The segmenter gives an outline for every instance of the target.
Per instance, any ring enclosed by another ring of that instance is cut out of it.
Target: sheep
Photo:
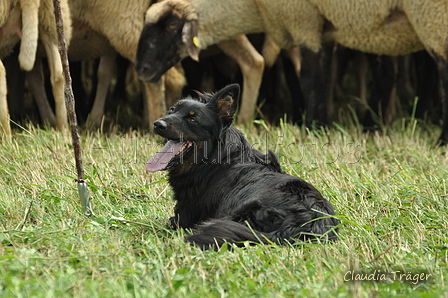
[[[37,48],[38,30],[38,14],[39,0],[9,0],[5,0],[0,3],[0,59],[8,56],[12,51],[14,46],[19,40],[19,35],[23,36],[19,56],[19,63],[24,70],[30,70],[33,66]],[[6,72],[4,65],[0,60],[0,125],[5,135],[10,136],[11,132],[8,117],[7,95]],[[20,30],[20,24],[22,17],[22,30]]]
[[[235,60],[239,66],[243,76],[243,89],[241,102],[241,106],[238,113],[237,124],[243,125],[249,123],[253,120],[253,116],[265,66],[270,67],[274,64],[278,57],[281,48],[266,34],[261,56],[243,33],[233,38],[219,42],[217,45],[221,48],[223,52]],[[300,53],[297,47],[293,47],[287,52],[294,66],[296,74],[299,76],[300,70]],[[145,67],[146,71],[150,71],[149,67]],[[144,58],[140,60],[144,63]]]
[[[54,5],[53,0],[41,0],[39,11],[39,38],[44,48],[46,57],[48,61],[48,65],[50,72],[50,79],[52,87],[52,91],[55,103],[55,126],[60,130],[68,130],[68,126],[67,111],[65,103],[64,85],[65,81],[63,73],[61,58],[59,51],[59,42],[56,27],[56,23],[54,11]],[[70,12],[68,2],[68,0],[61,0],[60,2],[63,25],[64,35],[66,41],[66,45],[69,46],[72,34]]]
[[[7,96],[6,89],[7,91],[6,77],[6,73],[5,68],[3,64],[0,59],[0,136],[5,135],[10,137],[11,133],[8,118],[9,113],[8,109],[7,100]]]
[[[6,57],[12,50],[15,44],[19,41],[21,35],[21,44],[19,56],[19,60],[21,67],[25,70],[31,70],[35,63],[38,39],[44,47],[50,70],[52,87],[55,100],[56,116],[56,126],[60,129],[68,128],[67,116],[64,93],[64,79],[62,71],[62,65],[58,49],[58,41],[56,29],[56,23],[54,15],[53,0],[7,0],[0,3],[0,35],[1,39],[0,48],[0,58]],[[4,135],[10,136],[11,133],[8,118],[8,114],[6,94],[6,76],[3,64],[0,61],[0,123],[3,129]],[[71,32],[71,26],[67,0],[61,0],[61,7],[63,18],[65,35],[67,42],[70,40]]]
[[[257,98],[263,75],[265,64],[264,57],[258,53],[245,35],[241,34],[240,35],[218,43],[218,47],[220,47],[223,52],[235,60],[239,66],[243,76],[243,88],[241,104],[239,111],[239,115],[237,119],[237,124],[247,124],[252,120]]]
[[[105,37],[95,32],[90,27],[75,21],[72,24],[72,33],[71,42],[77,46],[69,47],[68,55],[70,61],[77,61],[101,57],[97,75],[98,77],[98,85],[93,108],[89,117],[89,125],[92,127],[99,127],[104,113],[104,106],[108,88],[113,72],[113,65],[115,60],[116,52]],[[27,78],[28,88],[35,98],[43,122],[47,122],[54,126],[55,119],[54,115],[49,106],[44,86],[44,79],[42,65],[42,61],[37,59],[34,67],[31,71],[27,73]]]
[[[19,34],[22,40],[19,56],[19,60],[21,67],[25,70],[30,70],[33,66],[37,48],[38,30],[38,12],[40,0],[4,0],[0,5],[0,35],[3,39],[7,39],[6,43],[2,40],[0,48],[0,57],[5,57],[10,54],[14,46],[19,40]],[[22,29],[19,27],[22,23]]]
[[[265,65],[264,57],[257,52],[245,35],[241,34],[233,38],[221,42],[217,44],[225,54],[234,59],[238,64],[241,70],[243,77],[243,90],[241,104],[237,121],[240,124],[248,123],[252,118],[262,78]],[[166,63],[159,64],[157,58],[149,59],[137,53],[136,70],[140,78],[143,80],[155,82],[163,75],[167,69],[187,56],[186,54],[179,57],[175,54],[176,58]],[[198,54],[190,56],[197,61],[199,60]],[[154,43],[154,47],[159,47],[159,43]],[[277,57],[274,52],[275,59]],[[143,45],[138,47],[143,48]]]
[[[130,61],[134,62],[137,50],[139,37],[144,24],[144,16],[146,11],[154,1],[148,0],[131,0],[127,1],[115,0],[108,1],[102,0],[69,0],[73,22],[81,23],[90,28],[97,33],[105,37],[110,44],[117,52]],[[171,86],[171,91],[176,90],[176,94],[180,95],[181,90],[185,84],[185,79],[175,68],[171,68],[167,76],[162,77],[158,82],[144,82],[144,86],[146,98],[146,110],[149,111],[149,118],[144,122],[151,123],[161,117],[166,110],[165,95],[166,86]],[[101,116],[105,101],[101,98],[92,113]],[[75,49],[69,49],[69,59],[72,59],[70,54],[78,50]],[[80,45],[74,42],[71,47],[79,47]],[[165,83],[165,79],[170,81]],[[98,116],[94,118],[98,120]]]
[[[152,6],[147,10],[145,18],[145,27],[142,32],[142,56],[149,50],[147,46],[157,42],[158,46],[148,56],[157,57],[160,64],[170,64],[187,55],[197,57],[201,49],[234,37],[240,34],[263,32],[267,34],[282,48],[288,49],[302,45],[318,52],[323,42],[332,41],[347,47],[370,53],[396,56],[415,52],[424,48],[431,54],[437,63],[446,93],[448,95],[447,41],[448,37],[448,2],[444,0],[381,0],[373,1],[351,0],[338,1],[332,0],[298,0],[294,1],[284,0],[271,1],[265,0],[165,0]],[[443,98],[443,126],[439,141],[443,144],[448,143],[448,107],[447,98]],[[169,25],[177,22],[177,28],[170,29]],[[175,44],[176,49],[167,50]]]

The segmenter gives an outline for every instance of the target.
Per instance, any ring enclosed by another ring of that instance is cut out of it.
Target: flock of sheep
[[[373,1],[353,0],[163,0],[158,2],[149,0],[61,0],[66,35],[71,42],[69,49],[69,59],[76,60],[101,57],[104,61],[113,50],[135,63],[137,74],[144,81],[149,121],[155,121],[166,109],[166,95],[177,97],[186,83],[178,63],[187,56],[197,60],[201,50],[216,44],[228,55],[236,60],[242,71],[244,80],[242,101],[238,120],[243,123],[252,119],[265,62],[270,49],[294,49],[301,45],[317,52],[326,42],[335,42],[347,47],[370,53],[396,56],[426,49],[436,62],[445,93],[442,97],[443,127],[439,142],[448,144],[448,105],[446,97],[448,93],[448,0],[379,0]],[[0,4],[0,58],[4,58],[22,38],[19,59],[22,68],[29,71],[33,68],[38,42],[43,45],[49,64],[56,106],[55,125],[60,128],[66,124],[61,67],[58,57],[53,12],[53,0],[2,0]],[[7,119],[5,69],[0,62],[0,123],[5,132],[10,133]],[[251,33],[266,33],[266,49],[263,56],[256,51],[245,35]],[[92,114],[101,115],[104,109],[105,94],[98,92]],[[296,61],[296,69],[300,71],[300,61]]]
[[[19,57],[21,67],[25,70],[31,70],[31,75],[26,77],[31,90],[34,87],[43,87],[40,60],[36,58],[36,52],[47,57],[56,109],[54,114],[47,101],[43,89],[33,92],[39,107],[41,116],[46,115],[43,120],[61,129],[67,126],[67,113],[65,108],[64,89],[64,81],[59,53],[54,12],[53,0],[1,0],[0,5],[0,59],[10,54],[16,44],[22,39]],[[104,69],[110,65],[107,61],[111,54],[116,52],[133,62],[136,54],[139,37],[144,24],[144,14],[151,4],[151,0],[112,1],[106,0],[61,0],[61,7],[63,18],[65,36],[69,47],[69,60],[74,61],[101,57],[100,68],[102,75],[100,82],[105,85],[97,90],[107,90],[111,72]],[[144,83],[149,117],[149,121],[155,121],[166,111],[165,98],[165,93],[178,97],[185,84],[185,79],[180,71],[175,67],[170,69],[162,79],[155,83]],[[10,136],[10,127],[8,121],[8,112],[6,96],[6,75],[4,65],[0,62],[0,122],[3,132]],[[93,109],[91,114],[97,116],[91,117],[93,122],[99,123],[102,115],[106,96],[106,92],[97,92]],[[49,108],[42,112],[41,107]],[[45,51],[40,51],[41,45]],[[25,62],[24,57],[30,60]]]

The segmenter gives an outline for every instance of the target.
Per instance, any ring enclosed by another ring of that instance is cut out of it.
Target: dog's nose
[[[154,130],[157,131],[164,131],[168,128],[168,124],[164,121],[162,120],[158,120],[154,122]]]

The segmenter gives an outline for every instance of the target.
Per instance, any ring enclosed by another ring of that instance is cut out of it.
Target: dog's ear
[[[240,86],[237,84],[233,84],[225,87],[213,95],[207,105],[209,107],[216,111],[223,121],[224,124],[229,124],[232,122],[235,111],[236,112],[238,104],[238,99],[240,91]]]

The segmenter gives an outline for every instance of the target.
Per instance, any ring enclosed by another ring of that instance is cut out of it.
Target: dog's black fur
[[[175,202],[175,215],[171,220],[172,227],[191,228],[196,231],[185,240],[204,248],[218,248],[225,242],[234,243],[238,246],[242,246],[244,241],[259,243],[283,243],[287,240],[297,239],[304,240],[316,237],[335,240],[338,223],[333,207],[312,185],[299,178],[285,174],[280,167],[277,156],[271,150],[265,155],[254,149],[237,129],[231,126],[239,93],[239,85],[230,85],[213,95],[203,93],[199,99],[188,98],[181,100],[168,111],[167,115],[154,123],[154,131],[173,144],[177,144],[176,150],[167,145],[163,151],[174,150],[169,157],[151,159],[147,166],[148,171],[169,170],[169,182],[173,189]],[[174,156],[180,147],[180,143],[184,150]],[[163,159],[164,165],[155,165]]]

